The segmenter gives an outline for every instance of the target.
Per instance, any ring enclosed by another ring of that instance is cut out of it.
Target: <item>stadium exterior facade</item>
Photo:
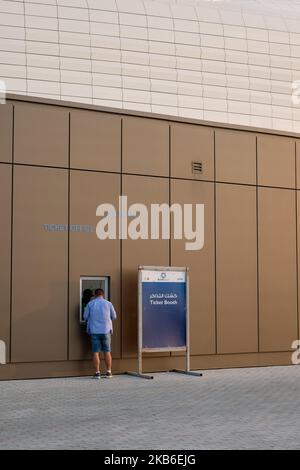
[[[113,339],[115,373],[136,368],[137,344],[137,269],[139,265],[189,266],[191,279],[191,348],[193,369],[291,364],[292,343],[299,338],[299,233],[300,185],[299,108],[292,94],[300,74],[300,7],[297,1],[286,2],[232,1],[224,2],[192,1],[113,1],[76,0],[2,1],[0,5],[0,76],[7,89],[6,104],[0,105],[0,339],[5,344],[7,365],[0,365],[0,379],[78,375],[91,373],[89,343],[79,320],[79,285],[81,276],[104,276],[110,279],[110,296],[119,314]],[[127,195],[129,202],[205,204],[205,245],[201,251],[185,251],[185,240],[98,240],[95,234],[96,207],[103,202],[118,205],[119,195]],[[145,357],[145,370],[166,370],[183,367],[184,359],[179,353],[166,354]]]

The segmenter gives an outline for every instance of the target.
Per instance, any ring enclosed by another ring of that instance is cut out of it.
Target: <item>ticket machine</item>
[[[84,324],[83,314],[84,316],[84,310],[86,306],[94,297],[96,289],[102,289],[105,293],[105,299],[110,300],[110,276],[81,276],[80,279],[80,300],[79,298],[80,304],[80,323]]]

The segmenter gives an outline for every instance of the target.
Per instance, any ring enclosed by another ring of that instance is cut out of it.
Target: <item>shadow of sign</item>
[[[6,363],[6,345],[4,341],[0,340],[0,365],[5,365]]]

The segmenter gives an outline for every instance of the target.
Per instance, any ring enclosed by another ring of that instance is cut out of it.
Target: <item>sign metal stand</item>
[[[168,267],[164,267],[140,266],[138,273],[138,372],[127,372],[128,375],[150,380],[155,378],[151,375],[143,374],[142,359],[143,361],[143,353],[156,352],[169,352],[182,351],[186,352],[186,369],[184,370],[174,369],[169,372],[172,372],[200,377],[204,375],[190,370],[190,337],[189,328],[190,324],[189,319],[189,272],[188,268]],[[186,287],[186,346],[180,347],[155,348],[151,349],[143,347],[143,297],[142,293],[143,275],[143,271],[174,272],[178,272],[185,273]]]

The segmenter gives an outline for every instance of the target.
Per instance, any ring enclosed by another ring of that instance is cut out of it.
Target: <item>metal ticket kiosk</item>
[[[107,276],[80,276],[80,285],[79,300],[80,304],[79,315],[79,319],[81,324],[85,324],[83,317],[85,308],[89,301],[93,299],[94,295],[96,289],[102,289],[105,293],[105,298],[110,301],[110,278]]]

